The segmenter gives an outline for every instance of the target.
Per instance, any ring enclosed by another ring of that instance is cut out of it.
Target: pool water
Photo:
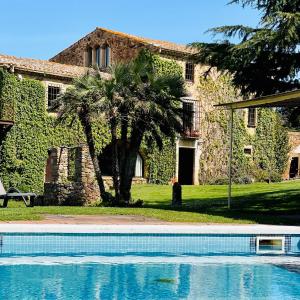
[[[231,235],[213,234],[124,233],[4,233],[0,237],[0,300],[18,299],[73,300],[108,299],[160,300],[177,299],[260,299],[300,299],[300,235],[285,235],[284,251],[285,255],[256,255],[257,236],[250,234]]]
[[[56,257],[25,258],[20,260],[12,258],[7,260],[3,259],[0,269],[0,299],[94,299],[157,299],[161,300],[176,299],[278,299],[300,299],[300,264],[293,265],[293,257],[288,264],[282,264],[275,260],[275,265],[270,257],[267,264],[253,260],[250,256],[247,261],[235,262],[237,257],[211,257],[206,260],[202,258],[193,258],[189,261],[188,257],[174,257],[168,262],[169,257],[146,257],[145,262],[138,260],[131,262],[124,256],[115,260],[111,257],[107,257],[104,263],[95,256],[88,262],[82,257],[73,258],[68,256],[62,258]],[[296,256],[294,261],[299,262]]]

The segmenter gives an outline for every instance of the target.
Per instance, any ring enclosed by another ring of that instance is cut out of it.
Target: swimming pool
[[[169,232],[161,228],[150,233],[128,230],[117,230],[110,232],[104,229],[99,232],[84,232],[33,232],[4,232],[0,233],[0,299],[168,299],[300,299],[300,234],[266,233],[204,233],[199,231],[192,233],[191,229],[181,233]],[[257,236],[264,237],[284,237],[284,255],[257,255]]]

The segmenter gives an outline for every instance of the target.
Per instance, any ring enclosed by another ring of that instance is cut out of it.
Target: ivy
[[[166,59],[159,57],[161,56],[155,55],[153,57],[154,62],[154,66],[158,75],[163,75],[161,74],[176,76],[174,75],[183,76],[183,70],[181,66],[174,60]]]
[[[146,165],[147,177],[149,178],[149,182],[157,184],[165,184],[169,183],[171,179],[175,176],[176,158],[176,146],[174,142],[166,138],[164,140],[162,149],[159,149],[155,143],[147,147],[144,146],[145,150],[147,154],[146,159]],[[183,76],[183,70],[181,66],[174,60],[164,59],[158,56],[159,55],[154,55],[154,65],[158,74],[162,74]]]
[[[280,181],[281,175],[285,170],[287,162],[289,149],[289,143],[287,131],[283,126],[280,116],[275,110],[269,109],[258,109],[258,119],[255,138],[253,142],[254,146],[254,165],[256,172],[253,172],[258,180],[265,180]]]
[[[20,81],[13,75],[5,71],[1,70],[1,77],[0,86],[2,86],[0,97],[2,103],[14,100],[16,102],[15,109],[15,124],[7,135],[6,139],[2,142],[0,152],[0,175],[5,186],[15,186],[25,191],[33,191],[42,194],[44,181],[46,163],[48,156],[48,149],[52,147],[63,146],[76,146],[85,142],[80,124],[76,122],[70,126],[58,124],[56,117],[48,114],[45,105],[45,90],[43,85],[38,81],[30,79],[24,79]],[[99,152],[102,148],[109,140],[106,127],[95,122],[95,131],[97,134],[97,148]]]
[[[18,91],[15,84],[17,80],[14,76],[5,76],[4,72],[0,68],[0,93],[1,97],[0,106],[0,119],[5,120],[9,120],[13,121],[14,119],[14,113],[15,103],[18,96],[19,96]]]
[[[289,147],[287,130],[283,127],[281,117],[275,110],[267,109],[259,109],[257,115],[257,126],[253,137],[248,131],[245,126],[245,111],[241,110],[235,110],[233,118],[234,124],[232,174],[234,182],[249,182],[253,180],[261,181],[268,180],[279,181],[286,167],[288,157]],[[200,172],[199,174],[201,183],[223,183],[227,182],[228,170],[229,136],[229,111],[214,108],[213,104],[242,100],[238,92],[231,83],[231,77],[225,74],[221,75],[216,73],[212,76],[200,79],[198,90],[199,90],[202,112],[202,117],[201,121],[203,138],[202,151],[200,159]],[[254,151],[252,156],[248,156],[244,154],[244,147],[248,145],[252,145]]]
[[[47,112],[45,104],[45,89],[40,81],[25,78],[20,82],[16,76],[0,69],[0,116],[4,119],[6,118],[15,119],[15,124],[9,132],[0,147],[0,176],[3,182],[6,187],[14,186],[24,191],[31,191],[42,194],[43,190],[46,163],[48,156],[48,149],[53,147],[64,146],[75,146],[85,143],[85,139],[79,122],[74,122],[71,127],[70,124],[58,124],[56,117]],[[148,175],[151,180],[160,183],[166,183],[174,176],[175,156],[175,147],[170,141],[165,140],[162,152],[158,151],[158,147],[154,146],[145,151],[145,164],[148,170]],[[94,120],[93,125],[93,133],[95,137],[96,148],[99,154],[107,146],[110,141],[110,135],[107,125],[99,120]],[[164,60],[155,57],[155,62],[158,72],[168,72],[172,74],[180,72],[181,68],[174,61]]]

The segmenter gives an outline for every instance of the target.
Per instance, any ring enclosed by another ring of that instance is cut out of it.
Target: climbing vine
[[[255,137],[253,138],[254,152],[254,164],[255,170],[254,175],[259,180],[281,181],[281,175],[285,170],[288,158],[289,144],[287,129],[283,127],[280,115],[275,110],[269,109],[259,109],[257,115],[258,119]]]
[[[56,116],[49,114],[46,109],[45,100],[45,89],[41,82],[31,79],[18,80],[16,76],[0,69],[0,115],[2,119],[9,118],[15,120],[15,124],[0,145],[0,176],[5,186],[14,186],[25,191],[33,191],[37,193],[42,193],[44,181],[46,163],[48,156],[48,149],[52,147],[65,146],[75,146],[86,142],[79,122],[61,124],[57,122]],[[155,146],[151,147],[145,156],[149,179],[150,177],[153,182],[166,183],[174,175],[175,155],[175,148],[171,142],[166,139],[162,152]],[[105,124],[98,120],[94,120],[93,125],[93,133],[95,137],[96,147],[99,154],[104,147],[110,142],[109,130]],[[174,61],[164,60],[155,57],[155,62],[158,72],[168,72],[173,74],[178,72],[182,69]]]
[[[176,158],[176,149],[175,142],[165,138],[164,140],[162,149],[159,149],[157,145],[154,142],[146,148],[145,152],[147,153],[146,164],[147,168],[146,169],[148,178],[150,183],[161,184],[167,184],[175,176]],[[154,65],[158,74],[161,75],[163,74],[183,76],[183,69],[176,61],[167,59],[161,59],[158,55],[154,55]]]
[[[7,135],[0,148],[0,174],[5,186],[15,186],[25,191],[33,191],[39,193],[43,191],[44,176],[46,163],[48,155],[48,149],[52,147],[63,146],[75,146],[85,142],[84,136],[82,132],[80,124],[76,122],[71,126],[59,124],[56,117],[51,115],[46,111],[45,100],[45,90],[43,85],[38,81],[30,79],[17,80],[16,76],[5,71],[1,70],[2,86],[0,97],[2,104],[2,100],[14,99],[16,101],[15,110],[15,124]],[[95,129],[98,152],[109,140],[106,128],[96,123]]]
[[[256,130],[252,133],[246,129],[245,111],[240,110],[234,111],[233,162],[232,167],[233,181],[241,183],[247,183],[254,180],[261,181],[267,180],[276,181],[280,180],[281,176],[285,169],[287,161],[289,149],[287,130],[283,127],[281,117],[276,111],[268,109],[259,109],[257,113],[257,123]],[[229,129],[229,111],[214,108],[213,104],[242,100],[237,90],[232,87],[230,75],[222,74],[215,72],[212,76],[205,78],[201,78],[199,84],[199,91],[202,110],[201,129],[202,127],[203,142],[202,153],[200,159],[200,171],[199,175],[201,183],[226,183],[228,176]],[[250,145],[253,149],[252,155],[246,155],[244,152],[244,147]]]

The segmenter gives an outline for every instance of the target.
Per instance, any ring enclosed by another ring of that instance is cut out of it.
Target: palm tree
[[[131,198],[131,186],[134,175],[137,156],[143,140],[155,141],[158,146],[162,147],[164,137],[174,139],[177,133],[182,133],[182,111],[180,98],[185,95],[183,79],[177,75],[158,75],[155,70],[153,55],[147,51],[141,51],[134,61],[116,64],[111,71],[111,78],[104,80],[99,73],[85,76],[74,81],[74,85],[67,90],[58,100],[62,105],[60,109],[60,120],[64,121],[71,116],[78,118],[82,125],[87,141],[102,199],[107,200],[108,192],[106,194],[94,141],[91,123],[93,118],[101,116],[109,125],[111,135],[112,155],[112,170],[115,193],[114,204],[118,205],[121,200],[128,204]],[[118,139],[120,131],[120,140]]]
[[[155,69],[153,56],[150,52],[143,50],[135,60],[128,64],[126,80],[126,89],[121,94],[123,100],[119,108],[121,127],[121,145],[122,143],[120,158],[120,191],[122,200],[129,204],[131,197],[131,186],[134,175],[137,156],[143,140],[145,138],[156,142],[159,147],[162,147],[164,137],[174,139],[177,133],[183,132],[182,119],[181,97],[185,96],[184,82],[180,75],[158,75]]]
[[[95,172],[96,179],[99,186],[100,194],[103,200],[107,199],[109,193],[106,193],[101,171],[96,151],[95,142],[92,129],[92,122],[93,118],[98,117],[103,109],[103,96],[105,92],[104,83],[105,81],[101,78],[100,73],[92,76],[88,74],[85,75],[80,78],[74,80],[73,86],[69,87],[65,93],[58,98],[56,104],[53,108],[59,107],[59,116],[58,120],[62,122],[71,121],[71,123],[78,118],[82,126],[85,135]]]

